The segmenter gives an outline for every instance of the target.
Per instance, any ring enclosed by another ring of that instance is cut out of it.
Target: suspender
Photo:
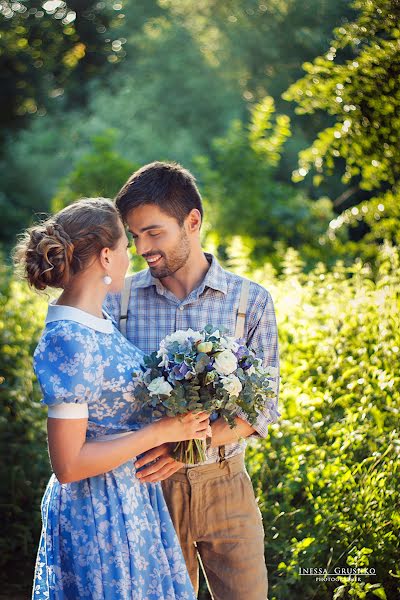
[[[124,337],[127,337],[127,322],[129,299],[130,299],[131,283],[133,276],[126,277],[124,282],[124,286],[121,297],[120,314],[119,324],[119,328]]]
[[[242,279],[241,292],[237,316],[235,332],[235,338],[242,338],[244,334],[245,316],[246,318],[247,307],[249,292],[249,287],[250,281],[247,279]]]
[[[244,329],[246,313],[248,301],[250,280],[243,278],[242,280],[241,289],[235,329],[235,338],[242,338],[244,335]],[[124,286],[121,297],[121,302],[119,326],[121,332],[126,338],[127,332],[127,324],[128,308],[130,296],[132,276],[130,276],[125,278]],[[219,460],[222,464],[225,459],[225,446],[218,446]]]
[[[244,335],[244,329],[246,313],[248,301],[250,280],[243,278],[242,280],[240,297],[236,323],[235,333],[234,338],[242,338]],[[219,461],[222,467],[225,458],[225,445],[218,447]]]
[[[239,338],[243,337],[247,305],[248,301],[249,289],[250,280],[246,279],[242,279],[241,290],[234,337]],[[130,276],[125,278],[124,286],[121,297],[119,327],[122,334],[126,337],[127,329],[127,322],[128,310],[131,288],[131,283],[133,276]]]

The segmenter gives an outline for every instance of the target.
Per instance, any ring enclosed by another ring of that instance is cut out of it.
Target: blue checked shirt
[[[208,324],[225,327],[230,335],[234,335],[239,304],[242,278],[235,274],[222,268],[214,256],[206,254],[210,267],[202,283],[183,300],[179,299],[163,286],[160,280],[153,277],[149,269],[138,272],[132,279],[131,290],[127,314],[127,338],[147,354],[158,350],[161,339],[177,330],[201,330]],[[279,359],[277,327],[273,301],[269,292],[258,284],[251,281],[244,328],[244,335],[247,344],[263,362],[265,366],[277,367],[275,415],[270,415],[269,411],[259,413],[256,423],[252,425],[256,432],[249,437],[267,437],[268,423],[275,422],[280,415],[278,411],[279,383]],[[105,309],[119,324],[121,294],[111,294],[106,297]],[[245,440],[225,445],[225,457],[229,458],[244,451],[246,444]],[[217,462],[219,457],[217,448],[208,448],[206,464]],[[239,409],[237,415],[246,421],[245,415]]]

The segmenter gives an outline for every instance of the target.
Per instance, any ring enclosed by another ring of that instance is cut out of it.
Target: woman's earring
[[[103,278],[103,282],[107,285],[110,285],[112,283],[112,279],[111,276],[107,275],[106,274]]]

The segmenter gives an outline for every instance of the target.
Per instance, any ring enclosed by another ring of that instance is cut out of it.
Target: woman
[[[134,372],[141,369],[142,353],[122,336],[102,307],[106,293],[120,291],[129,262],[127,251],[128,241],[117,211],[111,201],[104,199],[84,199],[74,203],[43,223],[28,230],[17,247],[15,260],[23,266],[26,277],[31,285],[40,290],[50,287],[63,289],[57,301],[49,305],[45,328],[34,355],[34,368],[43,393],[43,402],[48,405],[48,444],[53,471],[42,501],[43,527],[36,565],[33,593],[33,599],[77,600],[81,598],[122,600],[195,599],[194,593],[175,532],[159,484],[140,485],[135,470],[135,457],[160,443],[205,437],[209,430],[207,413],[189,414],[181,419],[167,417],[141,427],[135,420]]]

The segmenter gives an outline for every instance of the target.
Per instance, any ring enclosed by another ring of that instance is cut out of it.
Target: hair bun
[[[72,241],[69,235],[59,223],[54,222],[52,223],[48,223],[44,228],[45,232],[48,237],[52,237],[56,238],[59,242],[68,246],[72,245],[73,247]]]
[[[65,231],[61,225],[55,222],[49,222],[32,228],[29,233],[30,238],[27,245],[26,252],[26,271],[29,282],[35,287],[40,290],[44,290],[47,286],[54,287],[64,287],[69,278],[70,272],[70,268],[73,256],[74,246],[70,237]]]
[[[34,287],[39,290],[43,290],[47,287],[64,288],[68,285],[73,283],[73,277],[92,265],[99,258],[103,248],[115,249],[124,233],[123,226],[118,211],[111,200],[103,198],[85,198],[68,205],[55,215],[40,223],[26,230],[22,235],[14,251],[14,265],[23,271],[23,277]]]

